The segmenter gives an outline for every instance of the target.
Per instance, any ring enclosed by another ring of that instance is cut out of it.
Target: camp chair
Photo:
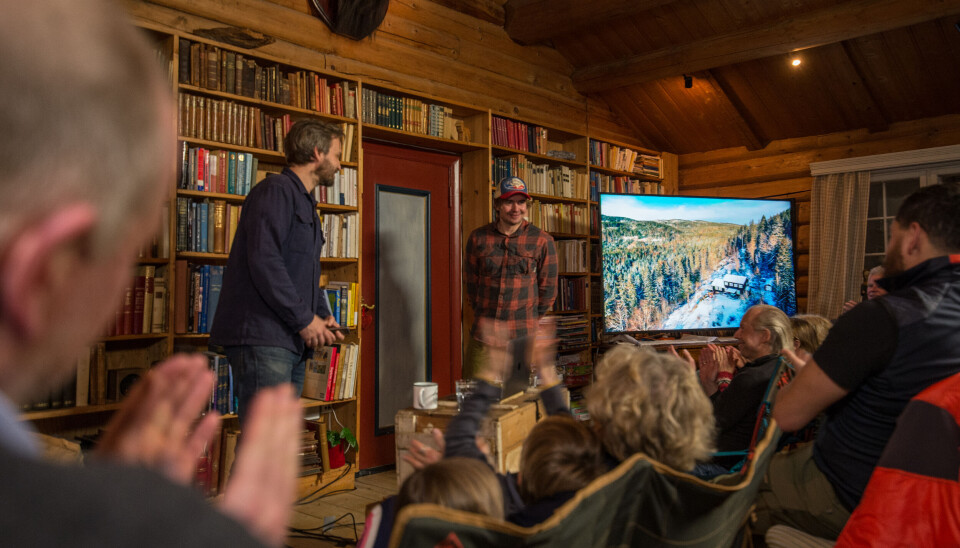
[[[730,468],[731,474],[740,471],[746,462],[750,460],[757,443],[764,435],[771,420],[772,406],[780,389],[791,381],[796,374],[790,362],[781,356],[778,360],[778,364],[767,386],[756,416],[755,426],[749,447],[745,450],[720,452],[714,453],[714,457],[724,457],[739,456],[743,457],[738,463]],[[778,443],[778,449],[783,445]]]
[[[646,547],[729,547],[745,524],[764,474],[775,450],[780,431],[772,419],[742,474],[725,476],[709,482],[674,470],[641,454],[634,455],[581,490],[546,521],[534,527],[525,528],[491,518],[432,505],[413,505],[403,508],[396,518],[390,547],[494,547],[501,548],[554,546],[601,547],[641,546]]]

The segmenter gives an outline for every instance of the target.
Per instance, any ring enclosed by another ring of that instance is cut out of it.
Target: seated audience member
[[[734,335],[739,341],[736,348],[731,347],[723,348],[710,345],[701,353],[700,383],[713,405],[717,431],[717,452],[743,451],[749,447],[755,429],[757,414],[770,381],[777,369],[782,349],[792,347],[792,333],[789,319],[784,312],[775,307],[767,305],[755,305],[748,309]],[[714,463],[724,467],[734,466],[743,459],[739,456],[714,458]],[[724,374],[732,374],[727,387],[722,390]],[[694,361],[685,350],[684,355],[691,367]]]
[[[502,520],[504,505],[500,484],[489,465],[471,458],[451,457],[426,466],[413,472],[404,482],[397,496],[396,507],[398,512],[404,507],[411,504],[431,503],[450,508],[490,516]]]
[[[546,519],[578,490],[606,471],[595,434],[583,424],[571,417],[563,399],[562,387],[553,362],[556,354],[553,322],[541,322],[534,353],[533,364],[542,382],[540,394],[548,417],[534,427],[523,444],[519,474],[498,475],[503,491],[507,520],[522,526],[532,526]],[[462,411],[451,422],[445,432],[445,457],[462,456],[488,462],[476,443],[477,434],[490,406],[498,401],[500,390],[496,383],[505,375],[509,361],[504,347],[489,346],[487,361],[475,375],[478,385],[474,393],[465,399]],[[498,322],[491,322],[480,330],[497,330]],[[487,341],[497,337],[485,337]]]
[[[836,538],[858,502],[900,415],[909,400],[925,388],[960,371],[960,214],[960,192],[955,185],[932,185],[917,190],[904,201],[891,225],[884,264],[886,276],[878,282],[889,294],[864,302],[839,317],[824,342],[791,383],[782,389],[773,408],[773,416],[785,431],[800,428],[824,410],[827,416],[814,443],[774,458],[757,501],[758,533],[777,522],[826,538]]]
[[[660,354],[628,345],[618,345],[604,354],[595,369],[596,381],[586,389],[586,406],[598,432],[603,449],[610,464],[614,465],[637,453],[642,453],[678,471],[691,471],[697,463],[708,460],[713,452],[714,420],[710,402],[699,385],[692,369],[679,358],[666,354]]]
[[[828,318],[814,314],[799,314],[789,317],[793,334],[792,356],[784,351],[784,354],[797,371],[801,368],[826,337],[833,324]]]
[[[866,284],[866,296],[867,300],[871,300],[883,295],[888,294],[884,288],[877,284],[878,280],[884,277],[885,272],[882,264],[874,267],[869,271]],[[860,302],[851,300],[844,303],[843,308],[843,313],[847,312]]]
[[[215,381],[202,356],[175,355],[153,368],[136,387],[109,424],[96,455],[83,466],[63,466],[41,460],[28,423],[18,420],[16,409],[68,380],[76,370],[75,356],[100,335],[113,316],[140,248],[160,229],[161,203],[168,199],[175,161],[174,105],[152,49],[123,16],[122,6],[96,0],[27,2],[0,0],[5,26],[0,35],[0,195],[0,409],[0,533],[4,546],[244,546],[283,545],[295,495],[300,407],[289,385],[268,390],[251,404],[251,418],[223,499],[213,507],[190,487],[202,447],[211,441],[219,422],[215,412],[198,421]]]

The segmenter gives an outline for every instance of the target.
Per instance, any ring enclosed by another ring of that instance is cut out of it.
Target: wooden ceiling
[[[860,129],[880,132],[892,123],[960,112],[960,0],[434,0],[453,8],[502,25],[514,40],[524,45],[550,45],[571,63],[573,83],[582,94],[604,101],[646,146],[682,154],[742,146],[752,150],[765,148],[771,141]],[[684,75],[692,76],[692,88],[684,88]],[[790,64],[795,56],[803,62],[796,68]]]

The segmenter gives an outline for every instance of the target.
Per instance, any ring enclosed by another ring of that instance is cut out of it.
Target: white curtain
[[[811,197],[810,281],[807,312],[834,318],[840,314],[845,301],[859,297],[862,278],[870,173],[865,171],[817,176],[813,183]]]

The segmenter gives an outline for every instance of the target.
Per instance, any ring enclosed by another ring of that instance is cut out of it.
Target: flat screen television
[[[777,306],[790,316],[796,313],[793,215],[792,200],[744,199],[651,195],[634,195],[602,193],[599,200],[604,332],[699,331],[737,328],[748,307],[762,303]]]

